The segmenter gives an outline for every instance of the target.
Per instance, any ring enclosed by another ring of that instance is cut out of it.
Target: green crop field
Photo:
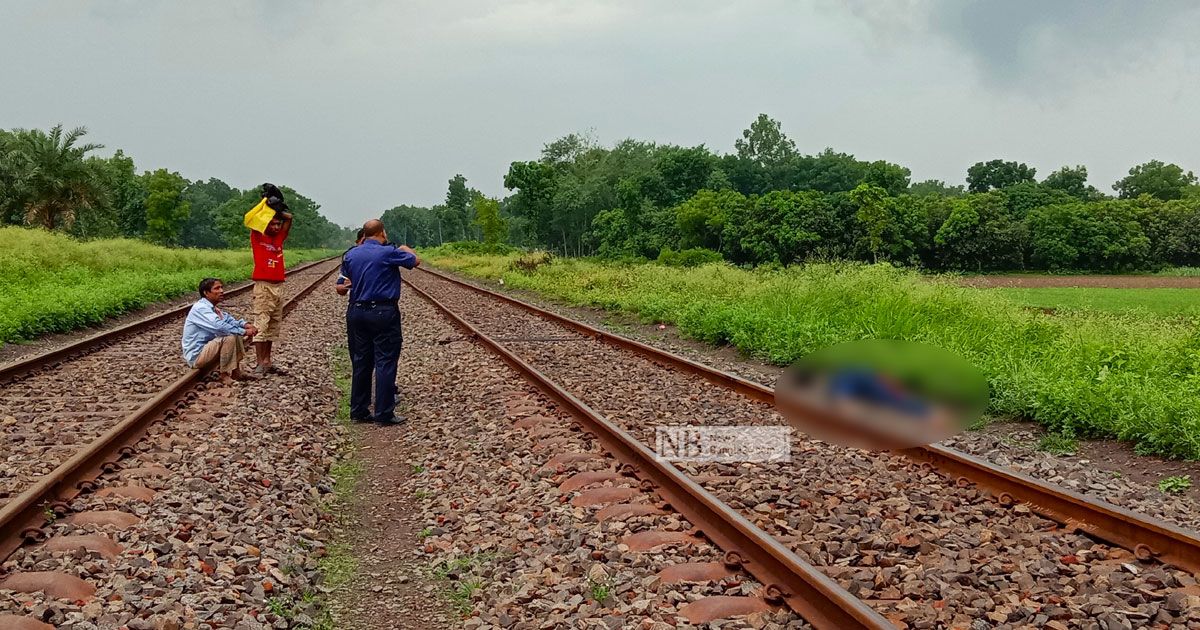
[[[558,259],[529,273],[513,270],[514,256],[464,255],[445,248],[422,252],[434,265],[492,281],[503,278],[507,287],[534,291],[562,302],[636,314],[646,320],[674,323],[684,335],[714,344],[731,344],[750,356],[785,365],[814,350],[843,341],[878,338],[921,341],[956,352],[983,370],[991,386],[991,412],[997,416],[1030,418],[1067,435],[1116,437],[1137,442],[1140,451],[1200,459],[1200,335],[1192,321],[1113,312],[1069,311],[1045,316],[996,291],[963,287],[949,279],[932,278],[884,265],[824,264],[776,270],[747,271],[718,263],[689,269],[642,263],[605,263],[581,259]]]
[[[200,279],[210,276],[232,282],[247,279],[251,273],[252,259],[248,244],[244,249],[224,250],[169,249],[127,239],[110,239],[81,242],[64,235],[33,229],[0,227],[0,281],[6,289],[0,295],[0,344],[29,339],[48,333],[68,331],[99,323],[108,317],[119,315],[146,305],[194,291]],[[287,250],[286,261],[291,265],[339,253],[331,250]]]
[[[1115,288],[1037,287],[1033,288],[999,288],[991,289],[1018,303],[1034,307],[1061,310],[1080,310],[1127,314],[1146,314],[1162,317],[1192,317],[1200,315],[1200,289],[1182,288]]]

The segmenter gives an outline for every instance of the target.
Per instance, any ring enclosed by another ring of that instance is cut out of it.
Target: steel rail
[[[1168,522],[1122,508],[1107,502],[1056,486],[1022,473],[1007,470],[984,460],[937,444],[897,452],[931,467],[961,484],[973,483],[1006,508],[1019,502],[1027,504],[1033,511],[1072,531],[1085,533],[1095,538],[1131,550],[1141,561],[1155,559],[1200,575],[1200,541],[1196,534]],[[764,385],[626,337],[600,329],[503,294],[481,287],[446,274],[421,267],[421,271],[451,283],[492,297],[573,329],[580,333],[642,355],[652,360],[701,377],[753,399],[775,405],[774,390]]]
[[[214,357],[207,362],[189,370],[94,441],[0,508],[0,562],[28,540],[38,540],[44,537],[41,527],[46,522],[46,510],[64,514],[70,510],[65,503],[81,492],[92,487],[92,481],[105,471],[119,469],[119,458],[132,454],[132,447],[144,434],[147,427],[161,417],[171,418],[184,408],[188,399],[196,397],[191,387],[210,373],[218,358]],[[285,315],[337,270],[336,265],[289,299],[284,306]]]
[[[483,333],[419,287],[408,282],[409,286],[473,338],[479,341],[571,414],[619,460],[632,466],[636,474],[671,506],[698,528],[700,534],[726,553],[726,562],[746,570],[764,585],[768,601],[787,606],[819,629],[882,629],[895,627],[866,603],[852,595],[815,567],[805,562],[776,540],[667,462],[658,460],[654,452],[628,433],[608,420],[498,342]]]
[[[0,383],[43,367],[63,361],[76,355],[84,353],[123,336],[148,329],[177,317],[185,315],[192,305],[187,304],[96,334],[57,349],[31,356],[0,366]],[[286,272],[289,276],[329,261],[335,257],[330,257],[296,266]],[[254,283],[246,283],[245,285],[226,292],[227,297],[239,295],[252,289]]]

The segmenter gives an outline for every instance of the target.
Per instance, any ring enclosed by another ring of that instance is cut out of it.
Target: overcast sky
[[[167,167],[193,179],[214,176],[242,189],[266,181],[289,184],[321,203],[327,217],[354,225],[398,203],[429,205],[443,200],[447,179],[460,172],[485,193],[503,196],[502,178],[511,160],[535,159],[544,143],[571,132],[590,131],[605,145],[627,137],[731,151],[735,139],[760,111],[776,117],[804,153],[831,147],[867,159],[887,159],[912,168],[914,180],[934,178],[960,184],[970,163],[998,157],[1026,161],[1043,176],[1063,164],[1085,164],[1095,185],[1104,191],[1132,165],[1155,157],[1200,171],[1200,2],[1161,0],[1153,3],[1069,0],[924,1],[646,0],[399,1],[207,0],[203,2],[0,0],[0,128],[87,125],[91,140],[133,155],[140,169]]]

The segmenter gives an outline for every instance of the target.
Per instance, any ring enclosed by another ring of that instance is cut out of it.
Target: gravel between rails
[[[597,522],[596,507],[577,507],[570,502],[577,493],[560,491],[557,485],[578,471],[612,469],[616,464],[611,458],[545,467],[553,455],[566,452],[599,453],[599,446],[486,349],[467,340],[429,304],[411,292],[404,293],[405,345],[399,378],[411,421],[403,427],[366,428],[364,458],[411,470],[392,493],[407,493],[423,531],[414,541],[383,540],[367,531],[357,537],[373,543],[364,560],[382,554],[413,558],[435,582],[424,589],[427,597],[442,597],[451,604],[452,628],[632,628],[660,630],[692,627],[678,615],[682,606],[705,595],[754,593],[760,586],[743,577],[714,584],[666,585],[655,576],[659,568],[680,562],[718,560],[717,551],[703,544],[635,554],[621,543],[626,534],[647,530],[688,531],[692,527],[675,513]],[[389,610],[405,608],[404,598],[386,585],[380,594],[357,597],[340,616],[360,619],[356,627],[443,628],[441,619],[427,625],[389,615]],[[713,623],[712,628],[804,628],[803,621],[784,611]],[[377,498],[374,509],[388,512],[386,493]],[[400,565],[387,578],[404,571],[410,577],[415,567]],[[408,545],[413,551],[398,554],[394,548]],[[519,419],[536,425],[515,427]]]
[[[308,297],[288,316],[277,348],[278,362],[289,374],[226,388],[211,380],[180,416],[152,426],[133,457],[122,460],[122,469],[97,480],[102,489],[136,484],[156,493],[149,502],[85,492],[72,502],[73,511],[119,510],[136,515],[142,521],[126,529],[92,525],[73,526],[65,519],[51,524],[52,535],[103,533],[124,549],[113,558],[85,549],[49,551],[42,545],[21,547],[0,568],[0,573],[57,570],[81,577],[97,587],[96,597],[84,603],[0,590],[0,612],[31,616],[68,630],[234,628],[246,630],[312,626],[320,587],[319,562],[324,553],[322,506],[333,486],[327,474],[343,431],[333,423],[337,398],[328,364],[330,344],[342,341],[343,327],[330,324],[335,295],[320,289]],[[138,342],[142,348],[161,347],[143,335]],[[168,347],[175,349],[177,330],[172,330]],[[159,360],[178,363],[175,356]]]
[[[0,384],[0,440],[4,445],[0,455],[0,507],[103,433],[189,369],[182,359],[179,343],[183,320],[174,320],[149,330],[120,339],[108,346],[68,360],[56,367],[45,368]],[[305,270],[289,278],[285,285],[289,295],[338,264],[334,261]],[[231,298],[224,308],[240,317],[249,317],[252,295],[247,293]],[[281,356],[281,366],[290,363],[285,351]]]
[[[1115,628],[1196,624],[1200,628],[1200,594],[1191,575],[1156,565],[1138,564],[1129,553],[1064,531],[1021,506],[1005,510],[972,487],[962,488],[938,474],[925,471],[902,458],[841,448],[797,438],[793,442],[793,461],[787,464],[689,465],[684,468],[720,497],[903,627],[1092,627]],[[409,277],[490,334],[507,338],[534,337],[575,338],[564,342],[510,342],[505,345],[642,440],[652,444],[656,424],[781,424],[770,406],[743,399],[698,378],[679,373],[579,335],[523,311],[420,273]]]

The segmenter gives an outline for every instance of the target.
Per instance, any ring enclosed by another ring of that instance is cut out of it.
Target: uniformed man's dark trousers
[[[375,386],[375,412],[373,418],[378,422],[386,422],[393,419],[395,407],[397,366],[402,344],[401,319],[396,303],[383,302],[379,303],[353,303],[349,305],[347,315],[348,343],[352,366],[350,409],[351,419],[366,419],[372,417],[369,411],[372,376],[374,372]]]

